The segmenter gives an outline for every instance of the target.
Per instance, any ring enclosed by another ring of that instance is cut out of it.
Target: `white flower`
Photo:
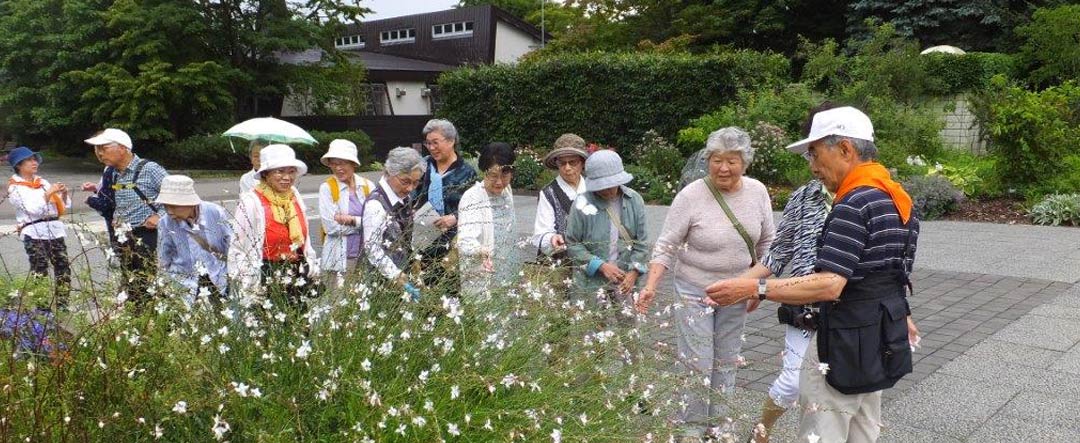
[[[231,428],[229,424],[225,421],[221,420],[220,415],[214,415],[214,423],[211,430],[214,435],[215,439],[220,440],[224,438],[225,434],[229,432]]]
[[[817,370],[823,375],[827,375],[828,372],[830,368],[828,363],[819,363]]]
[[[807,439],[808,443],[816,443],[820,440],[820,436],[816,435],[815,433],[811,432],[811,433],[807,435]]]
[[[451,387],[451,399],[457,399],[460,395],[460,389],[458,385],[455,385]]]
[[[459,436],[460,435],[460,431],[457,424],[451,423],[447,425],[447,432],[451,435],[455,436]]]
[[[367,372],[371,371],[372,364],[369,359],[365,359],[361,364],[361,369]]]
[[[116,297],[116,304],[121,304],[125,303],[128,298],[128,293],[127,295],[126,291],[121,291]]]
[[[186,401],[181,400],[176,403],[172,409],[173,412],[183,415],[187,412],[187,405]]]
[[[303,340],[302,344],[296,351],[295,356],[300,359],[306,359],[310,353],[312,349],[310,343],[311,342],[307,340]]]
[[[559,429],[554,429],[550,435],[552,439],[552,443],[561,443],[561,430]]]

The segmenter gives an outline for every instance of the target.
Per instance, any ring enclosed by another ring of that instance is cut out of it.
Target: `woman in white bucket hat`
[[[247,299],[255,294],[260,285],[267,286],[267,292],[276,303],[283,302],[298,310],[305,309],[304,299],[316,295],[311,293],[315,288],[310,283],[319,275],[318,258],[311,242],[307,218],[307,207],[294,185],[308,170],[307,165],[296,158],[295,151],[287,145],[272,144],[260,150],[260,181],[254,190],[241,194],[234,218],[234,237],[228,253],[229,276],[239,285],[241,298]]]
[[[182,175],[169,175],[162,180],[160,191],[155,203],[163,205],[168,216],[163,218],[158,227],[158,265],[162,274],[186,290],[184,301],[190,305],[202,297],[210,295],[210,301],[217,303],[227,292],[227,271],[226,254],[233,236],[229,215],[223,207],[212,202],[202,201],[195,191],[194,181],[189,177]]]
[[[373,182],[355,173],[360,165],[357,146],[349,140],[337,139],[330,143],[328,151],[321,159],[322,164],[328,167],[332,174],[319,188],[319,212],[322,224],[323,242],[321,264],[327,286],[331,288],[340,288],[344,281],[345,275],[353,271],[362,255],[362,243],[361,239],[363,208],[364,203],[376,186]]]

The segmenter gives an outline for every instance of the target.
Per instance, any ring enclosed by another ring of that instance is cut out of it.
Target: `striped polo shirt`
[[[908,226],[903,225],[893,201],[883,191],[869,187],[860,187],[851,192],[835,204],[822,236],[822,245],[818,253],[815,270],[835,273],[853,281],[860,280],[869,273],[882,270],[897,268],[902,262],[907,273],[911,272],[918,236],[919,222],[913,213]],[[905,260],[902,254],[911,227],[910,257]]]

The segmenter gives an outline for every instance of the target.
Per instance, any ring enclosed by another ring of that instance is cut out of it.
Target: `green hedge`
[[[927,93],[934,95],[949,95],[964,92],[983,90],[990,85],[990,79],[999,74],[1014,79],[1018,73],[1018,66],[1015,58],[1007,54],[995,53],[969,53],[961,55],[935,53],[920,56],[927,76]]]
[[[216,135],[204,135],[191,137],[168,144],[164,148],[148,153],[147,157],[159,162],[168,169],[246,170],[251,167],[247,154],[247,141],[239,139],[230,139]],[[309,131],[319,143],[313,146],[303,145],[291,145],[297,152],[298,157],[308,165],[310,173],[328,173],[327,169],[321,165],[320,158],[327,151],[329,142],[335,139],[348,139],[357,145],[362,166],[370,164],[375,160],[372,140],[362,131],[333,132]]]
[[[717,108],[732,100],[739,89],[752,89],[784,82],[788,79],[789,61],[781,55],[740,51],[711,55],[614,53],[566,54],[526,61],[515,65],[497,65],[455,70],[442,75],[439,80],[444,100],[438,115],[452,121],[458,127],[463,148],[469,150],[491,141],[504,141],[519,145],[548,146],[562,133],[575,132],[588,140],[618,147],[629,147],[639,142],[646,131],[654,129],[663,137],[672,137],[692,119]]]

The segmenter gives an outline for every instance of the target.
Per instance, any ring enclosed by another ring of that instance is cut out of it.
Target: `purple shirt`
[[[359,232],[355,234],[351,234],[346,237],[347,259],[354,259],[360,257],[361,247],[361,235]],[[357,192],[349,192],[349,206],[348,215],[362,217],[364,203],[359,196]]]

